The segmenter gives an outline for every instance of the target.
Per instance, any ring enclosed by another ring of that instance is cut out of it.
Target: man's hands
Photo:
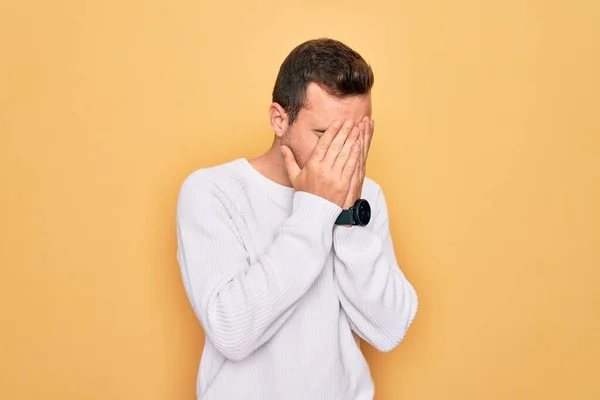
[[[361,154],[360,146],[356,143],[360,133],[358,128],[354,126],[353,121],[347,121],[342,125],[342,121],[334,121],[319,140],[304,168],[300,169],[291,150],[285,145],[281,146],[285,164],[289,178],[295,190],[308,192],[324,198],[336,204],[341,207],[346,199],[354,172]]]
[[[360,143],[361,151],[361,156],[358,161],[351,183],[349,192],[342,207],[344,209],[348,209],[360,198],[366,172],[366,162],[374,129],[374,121],[367,116],[366,116],[358,123],[359,131],[359,138],[358,142]]]
[[[324,198],[345,209],[349,208],[361,194],[366,167],[366,158],[370,145],[373,129],[372,121],[366,116],[357,126],[350,120],[342,124],[342,121],[334,121],[319,140],[304,168],[300,169],[291,150],[284,144],[281,148],[289,178],[295,190],[308,192]]]

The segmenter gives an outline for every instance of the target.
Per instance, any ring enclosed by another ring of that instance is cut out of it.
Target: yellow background
[[[377,124],[368,173],[381,184],[387,194],[398,260],[420,296],[420,310],[406,340],[390,354],[364,347],[376,383],[376,399],[600,399],[600,273],[600,1],[416,1],[206,2],[195,0],[3,1],[0,10],[0,169],[1,173],[0,390],[1,399],[193,399],[203,335],[185,296],[176,261],[175,205],[180,183],[194,169],[262,153],[273,140],[267,118],[270,94],[281,61],[297,43],[320,36],[339,38],[360,52],[375,70],[374,115]]]

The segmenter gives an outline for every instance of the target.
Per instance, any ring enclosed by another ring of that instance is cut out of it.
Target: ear
[[[269,117],[272,128],[274,133],[277,137],[282,138],[282,137],[288,129],[289,125],[289,120],[287,112],[283,108],[279,103],[273,102],[269,108]]]

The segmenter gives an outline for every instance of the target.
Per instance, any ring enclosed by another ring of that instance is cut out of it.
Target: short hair
[[[341,98],[354,95],[369,94],[374,83],[374,76],[371,68],[361,55],[346,45],[339,41],[327,38],[308,40],[294,48],[282,63],[275,84],[272,95],[272,101],[281,105],[288,115],[290,126],[296,120],[301,109],[305,105],[307,86],[312,82],[318,85],[329,94]]]

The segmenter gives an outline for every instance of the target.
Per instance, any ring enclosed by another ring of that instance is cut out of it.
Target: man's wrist
[[[358,199],[359,198],[355,198],[351,200],[353,201],[348,200],[343,204],[342,208],[343,210],[347,210],[351,208],[356,202]]]

